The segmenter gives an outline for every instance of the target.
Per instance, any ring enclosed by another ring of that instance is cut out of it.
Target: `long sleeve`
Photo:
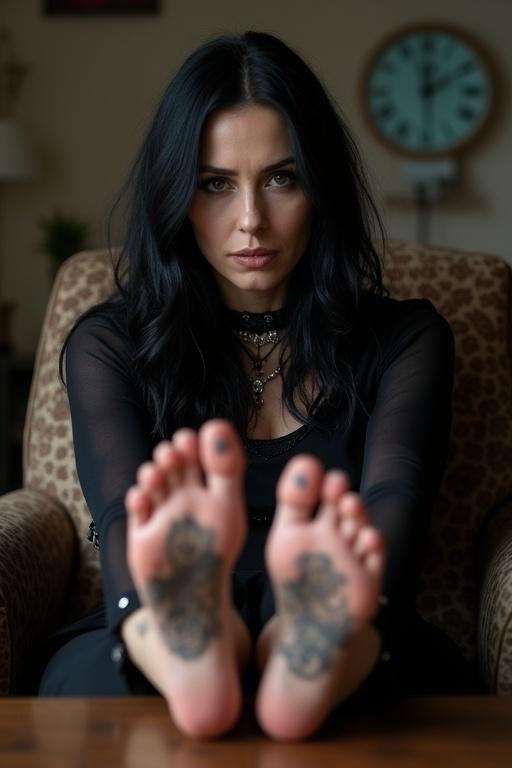
[[[133,381],[130,345],[121,323],[112,311],[103,310],[98,314],[90,316],[78,324],[71,336],[66,350],[65,365],[66,381],[70,406],[76,465],[80,483],[99,536],[100,558],[108,626],[112,631],[116,630],[123,618],[140,605],[126,561],[126,512],[123,499],[129,486],[135,483],[137,469],[141,463],[151,457],[152,448],[146,414]]]
[[[449,325],[428,300],[410,300],[396,304],[397,313],[385,344],[380,345],[380,358],[377,366],[375,403],[367,427],[360,490],[375,525],[386,537],[389,549],[388,562],[384,583],[384,590],[396,607],[409,604],[415,595],[429,530],[432,505],[439,489],[446,461],[451,423],[454,353],[453,335]]]

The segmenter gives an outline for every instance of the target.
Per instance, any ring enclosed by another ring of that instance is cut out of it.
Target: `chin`
[[[259,292],[265,292],[272,291],[276,290],[281,283],[277,281],[273,280],[265,280],[258,276],[260,278],[255,278],[251,280],[244,281],[244,284],[239,286],[240,290],[244,291]]]

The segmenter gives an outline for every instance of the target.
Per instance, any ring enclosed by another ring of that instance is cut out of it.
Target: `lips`
[[[256,269],[263,267],[276,257],[277,251],[261,248],[255,249],[243,249],[243,250],[232,254],[233,260],[245,268]]]
[[[249,257],[235,253],[233,255],[234,261],[247,269],[259,269],[265,266],[276,257],[277,251],[264,251],[261,249],[259,254],[255,257],[252,253]]]
[[[245,248],[231,254],[232,256],[247,257],[257,257],[271,255],[276,253],[275,250],[263,248],[259,247],[260,248],[253,249]]]

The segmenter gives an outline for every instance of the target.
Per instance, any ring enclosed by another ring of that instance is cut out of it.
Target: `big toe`
[[[242,493],[243,480],[247,464],[246,453],[235,428],[229,421],[221,419],[212,419],[202,425],[199,431],[199,457],[206,475],[206,485],[213,494],[223,501],[233,502],[234,500],[239,501]]]
[[[276,491],[277,500],[276,523],[304,522],[311,519],[313,509],[317,505],[324,475],[324,469],[321,463],[313,455],[302,454],[292,458],[285,467],[279,479]]]

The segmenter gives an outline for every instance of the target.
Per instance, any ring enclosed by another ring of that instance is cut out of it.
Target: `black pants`
[[[404,693],[435,694],[477,693],[482,690],[474,666],[465,661],[456,645],[438,628],[426,622],[415,613],[397,617],[381,611],[374,622],[383,636],[383,648],[389,652],[389,661],[380,660],[359,690],[352,698],[356,701],[385,700]],[[100,608],[71,625],[60,630],[50,639],[46,655],[48,660],[42,672],[38,687],[39,696],[106,696],[159,695],[157,691],[128,658],[121,665],[113,660],[112,655],[120,640],[107,629],[104,607]],[[267,572],[250,570],[233,572],[232,583],[233,602],[255,641],[260,631],[275,611],[274,599]],[[256,670],[250,666],[243,681],[244,691],[254,693],[257,682]]]
[[[42,673],[37,692],[41,696],[102,696],[157,695],[157,690],[127,658],[121,665],[112,658],[121,640],[107,629],[105,610],[102,606],[87,616],[57,632],[51,637],[45,654],[49,659]],[[236,571],[232,575],[232,589],[233,603],[247,626],[254,642],[265,624],[275,612],[274,598],[266,571]],[[254,684],[254,670],[247,671],[246,687],[250,690]]]

